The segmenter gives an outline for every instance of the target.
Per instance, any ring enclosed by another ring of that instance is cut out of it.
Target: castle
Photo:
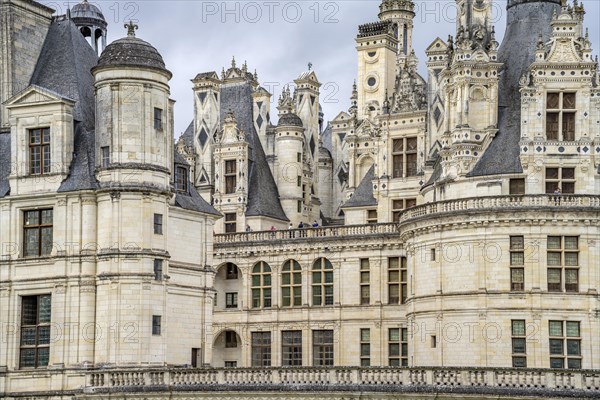
[[[600,393],[600,87],[598,61],[584,25],[585,8],[575,0],[507,0],[507,31],[501,44],[495,39],[491,0],[457,0],[457,29],[445,40],[437,37],[426,50],[427,79],[419,75],[417,53],[413,48],[415,5],[412,0],[381,0],[378,21],[360,26],[356,40],[358,71],[349,109],[327,122],[321,108],[318,72],[309,67],[283,92],[272,111],[272,94],[259,84],[258,74],[234,59],[228,69],[198,73],[193,79],[194,119],[176,142],[169,80],[173,77],[158,50],[137,36],[137,25],[127,24],[127,36],[106,45],[107,23],[99,8],[85,0],[61,16],[34,0],[0,0],[0,394],[10,399],[137,398],[218,398],[224,390],[240,398],[298,397],[317,398],[325,392],[336,398],[404,398],[401,393],[420,393],[419,398],[452,398],[458,392],[482,399],[521,395],[595,397]]]

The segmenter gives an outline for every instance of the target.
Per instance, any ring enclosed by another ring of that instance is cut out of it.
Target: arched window
[[[312,288],[313,306],[333,305],[333,294],[334,290],[333,279],[333,267],[330,261],[325,258],[320,258],[313,263],[312,278]]]
[[[271,290],[271,269],[267,263],[261,261],[255,265],[252,271],[252,308],[259,308],[263,307],[266,308],[271,307],[272,303]]]
[[[282,271],[282,306],[285,307],[302,306],[302,285],[301,266],[296,260],[290,260],[284,263]]]

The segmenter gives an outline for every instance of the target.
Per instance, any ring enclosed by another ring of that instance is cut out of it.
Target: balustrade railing
[[[493,388],[511,390],[560,390],[588,392],[600,395],[600,371],[582,370],[523,369],[517,368],[498,369],[486,368],[442,368],[370,367],[272,367],[270,368],[239,368],[235,369],[211,368],[196,369],[188,368],[173,368],[142,370],[113,370],[91,371],[87,373],[87,384],[84,390],[88,392],[96,392],[120,390],[135,391],[137,387],[148,386],[170,388],[201,387],[205,390],[225,390],[229,387],[233,390],[246,386],[262,390],[283,390],[287,387],[295,391],[305,388],[325,387],[330,389],[337,387],[375,387],[392,389],[428,386],[439,387],[448,387],[450,391],[460,387],[471,388]]]
[[[444,213],[467,211],[502,209],[512,209],[536,207],[555,207],[600,208],[600,196],[588,195],[570,195],[566,194],[558,195],[549,194],[547,195],[513,195],[469,198],[428,203],[405,210],[400,217],[399,222],[402,223],[415,218]],[[384,223],[378,224],[353,225],[298,229],[217,234],[214,238],[216,245],[255,242],[263,242],[296,239],[320,239],[365,236],[375,236],[385,234],[393,234],[399,232],[397,223]]]
[[[354,236],[365,236],[397,233],[397,224],[393,223],[385,223],[381,224],[377,224],[355,225],[312,228],[265,231],[221,234],[215,235],[215,244],[258,242],[283,240],[298,239],[317,239],[336,238]]]

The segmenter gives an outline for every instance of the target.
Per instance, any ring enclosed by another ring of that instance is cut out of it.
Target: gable
[[[55,92],[35,85],[31,85],[5,102],[6,108],[31,105],[37,105],[57,103],[75,104],[75,100],[62,96]]]

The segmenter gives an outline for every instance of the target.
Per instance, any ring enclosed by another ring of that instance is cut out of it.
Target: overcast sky
[[[347,110],[353,81],[357,73],[357,62],[355,40],[358,25],[377,21],[380,0],[347,1],[275,1],[265,0],[249,1],[151,0],[139,1],[89,0],[101,9],[108,23],[108,42],[125,36],[124,22],[131,19],[139,25],[137,36],[149,42],[159,50],[173,76],[171,83],[172,98],[177,101],[175,112],[175,137],[179,136],[193,118],[193,98],[190,80],[199,72],[216,71],[219,75],[223,67],[228,68],[234,55],[240,66],[246,60],[251,71],[257,70],[260,83],[274,94],[271,114],[276,118],[277,99],[283,86],[290,83],[312,63],[319,79],[323,84],[321,98],[326,120],[332,120],[340,110]],[[420,71],[425,76],[425,48],[438,36],[446,40],[449,34],[455,35],[455,0],[415,0],[417,11],[414,33],[414,47],[420,62]],[[600,47],[600,0],[586,1],[586,25],[589,29],[595,55]],[[506,17],[506,0],[495,0],[494,15],[498,41],[502,41]],[[67,3],[63,0],[42,2],[63,13]],[[71,7],[78,2],[70,2]]]

